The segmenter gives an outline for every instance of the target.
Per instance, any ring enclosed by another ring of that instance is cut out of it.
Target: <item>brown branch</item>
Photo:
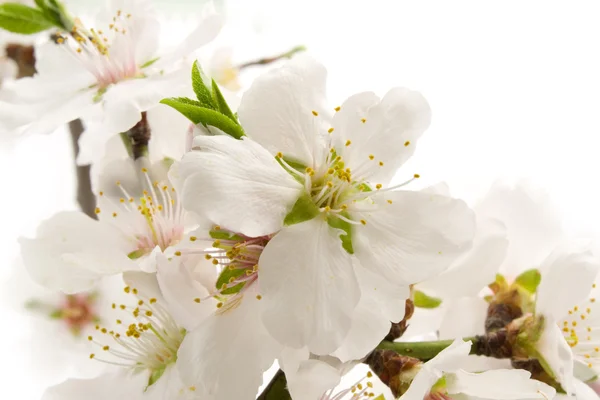
[[[95,211],[96,205],[96,200],[92,190],[90,173],[91,167],[90,165],[75,165],[76,170],[77,190],[77,201],[81,209],[84,213],[92,218],[96,219],[96,215]],[[69,128],[72,142],[74,158],[77,159],[79,152],[79,139],[84,129],[81,120],[77,119],[69,123]]]
[[[287,389],[287,381],[284,373],[280,368],[267,386],[257,398],[257,400],[291,400],[291,396]]]

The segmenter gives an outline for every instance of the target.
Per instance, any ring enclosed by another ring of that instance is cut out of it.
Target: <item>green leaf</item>
[[[202,124],[208,126],[212,126],[237,139],[239,139],[245,135],[241,126],[229,118],[217,111],[195,104],[193,100],[181,98],[168,98],[162,100],[161,103],[170,106],[178,111],[195,124]]]
[[[51,28],[54,26],[54,22],[48,19],[47,15],[40,10],[31,7],[16,3],[5,3],[0,5],[0,28],[4,29],[11,32],[21,34],[34,34]]]
[[[195,61],[192,68],[192,83],[193,89],[201,106],[215,110],[219,110],[213,99],[210,89],[206,86],[202,77],[203,73],[201,68],[197,61]]]
[[[225,267],[219,276],[216,283],[216,288],[222,291],[220,293],[225,295],[238,293],[244,286],[245,282],[236,285],[232,287],[228,287],[223,290],[221,290],[224,284],[229,285],[231,278],[237,278],[245,273],[246,269],[242,269],[236,268],[232,269]]]
[[[342,247],[350,254],[354,253],[353,249],[352,238],[352,225],[348,222],[330,215],[327,220],[329,226],[342,230],[346,233],[340,236],[340,240],[342,241]],[[347,212],[342,212],[341,215],[347,218],[351,218]]]
[[[224,115],[228,117],[239,125],[239,123],[228,105],[217,84],[213,78],[212,83],[212,95],[213,99],[217,106],[219,111]]]
[[[60,1],[56,0],[35,0],[36,4],[39,8],[46,16],[48,20],[53,22],[54,25],[67,31],[71,32],[75,24],[73,19],[64,6]]]
[[[320,214],[320,210],[314,203],[311,198],[307,193],[303,193],[300,198],[299,197],[292,209],[286,216],[283,223],[287,226],[292,225],[313,219]]]
[[[531,294],[535,293],[537,290],[537,288],[541,281],[541,274],[538,269],[530,269],[520,274],[515,280],[515,284],[519,285],[520,287],[524,289]]]
[[[418,290],[414,292],[414,299],[413,299],[415,308],[416,307],[430,309],[437,308],[442,303],[442,299],[429,296],[423,292]]]

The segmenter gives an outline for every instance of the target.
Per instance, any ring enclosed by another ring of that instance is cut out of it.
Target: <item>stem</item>
[[[239,71],[252,66],[267,65],[269,64],[285,58],[291,58],[295,54],[306,50],[305,46],[300,45],[295,47],[288,51],[272,57],[267,57],[260,59],[248,62],[242,64],[237,67]]]
[[[267,386],[257,398],[257,400],[291,400],[291,396],[286,387],[287,385],[287,381],[284,373],[280,368],[274,376],[271,381]]]
[[[380,343],[377,349],[388,350],[392,350],[400,355],[412,357],[424,361],[432,359],[440,352],[452,344],[455,340],[440,340],[438,341],[410,342],[394,342],[384,341]],[[466,338],[463,340],[469,340],[474,341],[475,338]]]
[[[92,190],[90,174],[91,166],[89,165],[76,165],[77,193],[77,201],[82,211],[90,217],[96,219],[95,209],[96,205],[96,200]],[[71,135],[74,155],[75,161],[79,153],[79,146],[78,141],[84,129],[81,120],[77,119],[69,123],[69,128]]]

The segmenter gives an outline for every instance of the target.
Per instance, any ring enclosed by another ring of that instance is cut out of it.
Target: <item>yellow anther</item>
[[[189,240],[193,242],[197,240],[197,237],[193,236],[190,236]]]
[[[219,247],[221,244],[219,239],[215,240],[213,243],[213,247]]]
[[[201,302],[201,299],[200,298],[196,298],[195,297],[194,302],[199,303]]]
[[[214,265],[218,265],[218,260],[214,259],[213,258],[212,264]]]
[[[224,305],[222,304],[224,303],[221,302],[217,303],[216,307],[219,308],[220,308]]]
[[[130,293],[130,289],[131,290],[129,286],[127,286],[124,288],[124,292],[126,293]]]
[[[278,152],[276,156],[276,157],[281,158],[283,158],[283,154],[280,152]]]
[[[361,122],[364,123],[366,123],[366,119],[365,118],[361,118]]]
[[[318,112],[313,110],[312,113],[314,116],[318,116],[319,115]]]
[[[335,107],[334,109],[336,112],[340,111],[341,107],[337,106],[339,107]]]
[[[82,51],[82,49],[81,48],[77,48],[76,52],[77,50],[77,53],[81,53]]]
[[[372,153],[370,156],[369,154],[369,159],[372,160],[374,160],[375,157]]]
[[[256,299],[259,300],[263,299],[262,298],[262,297],[259,293],[257,296],[256,294]]]
[[[148,310],[148,312],[147,310],[145,314],[147,314],[145,315],[149,317],[153,315],[152,311]]]
[[[352,142],[350,141],[352,140],[347,140],[345,144],[345,146],[350,146]]]
[[[344,211],[347,210],[348,206],[346,204],[342,204],[340,208]]]
[[[333,126],[332,128],[328,129],[328,133],[332,133],[334,130]]]
[[[175,256],[181,256],[182,252],[181,254],[181,251],[177,251],[173,254],[175,254]]]
[[[89,358],[92,359],[95,357],[95,354],[91,353],[93,354],[90,354]]]
[[[221,229],[222,228],[218,225],[215,225],[213,229],[213,230],[217,230],[217,231]]]
[[[331,211],[331,208],[328,206],[327,205],[324,209],[325,212],[327,212]]]
[[[419,174],[415,174],[413,175],[415,179],[416,179],[420,178],[420,175]]]
[[[107,351],[111,348],[107,345],[105,345],[104,347],[103,345],[103,350],[106,351]]]
[[[389,199],[386,201],[390,204],[391,204],[394,202],[390,199]]]
[[[211,255],[207,254],[206,253],[205,258],[207,260],[209,260],[213,257]]]
[[[100,208],[96,207],[95,209],[95,213],[98,214],[101,212]]]
[[[382,184],[376,184],[376,189],[381,189],[382,188]]]
[[[334,187],[333,186],[333,183],[330,181],[329,181],[325,184],[330,188]]]
[[[145,168],[143,168],[140,170],[144,173],[147,173],[148,172],[147,168],[143,167]]]
[[[384,164],[384,162],[383,161],[379,161],[379,166],[383,166]]]
[[[117,217],[118,214],[115,212],[113,212],[112,215],[113,217]]]
[[[367,222],[365,221],[367,220],[361,219],[360,222],[361,224],[366,225]]]
[[[410,145],[410,141],[406,141],[404,144],[405,148],[406,147]]]
[[[93,337],[92,336],[88,336],[88,340],[91,341],[93,340]]]
[[[370,378],[373,376],[372,372],[370,371],[367,372],[367,377]]]
[[[132,293],[137,295],[138,294],[138,290],[135,288],[133,288],[132,291]]]

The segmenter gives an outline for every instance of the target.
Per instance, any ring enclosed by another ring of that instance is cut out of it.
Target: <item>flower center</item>
[[[33,300],[27,302],[26,308],[37,311],[41,311],[52,319],[62,321],[72,334],[76,336],[80,335],[83,330],[94,323],[99,321],[94,305],[96,301],[96,293],[79,293],[71,295],[62,295],[61,303],[57,306],[52,305]]]
[[[145,183],[149,190],[144,190],[142,196],[137,199],[130,195],[119,181],[115,183],[123,195],[118,202],[114,201],[107,197],[112,212],[108,212],[112,216],[111,222],[135,241],[135,248],[128,256],[134,260],[149,253],[157,246],[163,251],[180,242],[184,234],[185,226],[185,213],[176,195],[174,188],[156,181],[151,182],[147,169],[143,168],[142,173],[145,178]],[[101,214],[102,210],[99,206],[96,210],[96,214]],[[104,193],[100,191],[99,196],[103,197]]]
[[[571,348],[576,358],[580,361],[585,363],[589,368],[596,367],[600,367],[600,321],[597,320],[600,316],[597,309],[597,303],[595,295],[596,289],[596,284],[592,284],[593,289],[592,294],[585,304],[576,306],[568,312],[568,317],[563,321],[561,326],[563,333],[565,339]]]
[[[185,330],[179,327],[169,314],[166,308],[161,305],[156,298],[148,298],[135,288],[125,287],[124,291],[133,296],[136,302],[135,306],[113,303],[112,308],[124,315],[115,321],[117,327],[124,327],[121,332],[96,325],[96,330],[100,333],[95,336],[88,336],[88,340],[100,348],[101,354],[91,353],[89,358],[110,364],[131,368],[137,370],[149,370],[152,377],[162,373],[167,366],[175,362],[177,358],[177,351],[185,336]]]
[[[318,400],[351,400],[365,398],[373,398],[376,396],[374,392],[372,392],[373,386],[372,382],[367,380],[373,376],[372,372],[368,371],[366,375],[357,381],[350,387],[340,390],[331,389],[325,392]]]
[[[135,52],[133,40],[126,36],[131,27],[131,14],[118,10],[111,22],[104,30],[87,29],[78,21],[71,32],[67,34],[57,33],[54,37],[55,42],[63,47],[71,56],[75,56],[80,62],[97,80],[97,86],[100,90],[99,94],[110,85],[126,79],[133,78],[140,75],[140,69],[136,64],[134,56]],[[118,42],[119,49],[115,53],[115,57],[111,57],[110,49],[113,44]]]

